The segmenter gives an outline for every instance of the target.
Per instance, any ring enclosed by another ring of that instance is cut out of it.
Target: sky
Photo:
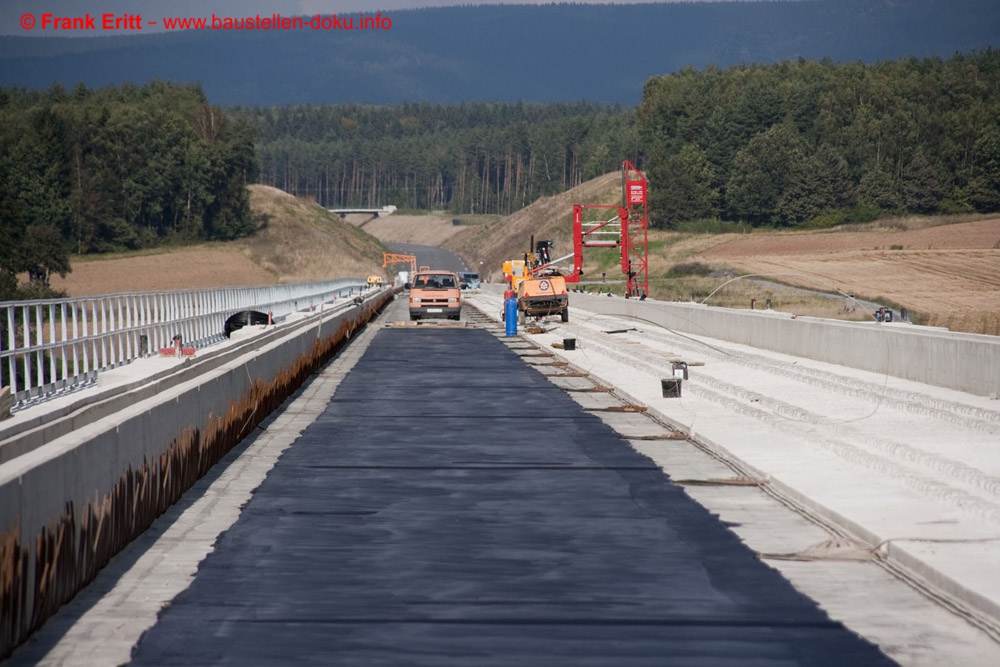
[[[258,15],[265,16],[280,14],[285,16],[364,12],[365,16],[381,11],[390,15],[393,10],[410,9],[425,7],[480,4],[551,4],[553,0],[490,0],[484,3],[467,0],[171,0],[0,0],[0,35],[41,36],[92,36],[113,33],[100,29],[100,19],[95,21],[96,31],[69,33],[42,28],[42,14],[49,14],[60,17],[81,17],[88,13],[92,18],[108,14],[141,16],[144,21],[160,19],[166,17],[210,17],[213,13],[217,16],[239,18]],[[711,1],[715,0],[606,0],[573,0],[580,4],[632,4],[660,2]],[[23,29],[21,19],[28,14],[34,17],[34,27],[30,30]]]

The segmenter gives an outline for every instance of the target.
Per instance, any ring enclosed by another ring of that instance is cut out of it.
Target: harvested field
[[[717,266],[728,266],[742,273],[765,274],[780,282],[825,291],[852,293],[864,298],[886,300],[926,317],[925,324],[947,327],[952,330],[1000,335],[1000,220],[987,220],[902,231],[795,233],[757,233],[748,236],[730,235],[717,237],[719,242],[697,254],[693,259]]]
[[[1000,250],[1000,219],[937,226],[920,229],[889,231],[841,231],[837,230],[818,232],[772,232],[762,231],[749,235],[730,234],[717,236],[718,242],[703,253],[705,257],[776,255],[815,255],[861,251],[890,251],[895,246],[901,246],[896,250]]]
[[[55,275],[50,282],[55,289],[64,290],[71,296],[85,296],[126,292],[191,289],[208,287],[255,286],[276,283],[275,276],[235,249],[200,247],[182,249],[158,254],[97,259],[87,261],[77,260],[72,263],[73,271],[64,278]]]

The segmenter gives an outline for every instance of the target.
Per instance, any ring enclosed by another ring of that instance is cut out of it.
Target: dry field
[[[875,300],[885,300],[925,316],[927,324],[962,331],[1000,335],[1000,219],[994,219],[908,230],[888,231],[838,231],[803,233],[761,233],[719,236],[716,244],[695,254],[691,259],[715,266],[728,266],[740,273],[764,274],[784,283],[826,291],[837,291]]]
[[[52,286],[74,296],[128,292],[259,285],[333,280],[346,277],[364,277],[370,274],[386,275],[381,265],[384,248],[377,240],[309,201],[298,199],[275,188],[253,184],[250,188],[251,207],[259,228],[253,236],[228,243],[216,243],[115,256],[72,258],[73,271],[64,278],[52,277]]]
[[[51,281],[53,288],[66,291],[70,296],[85,296],[120,293],[203,288],[207,286],[231,287],[264,285],[276,282],[274,275],[254,263],[249,258],[233,248],[204,246],[196,248],[187,248],[154,254],[84,260],[75,259],[72,263],[73,271],[64,278],[55,275]]]

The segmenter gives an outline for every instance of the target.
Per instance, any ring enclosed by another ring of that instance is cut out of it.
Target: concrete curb
[[[634,318],[656,324],[664,328],[868,371],[877,372],[936,386],[949,388],[981,396],[992,396],[1000,393],[1000,337],[952,332],[903,324],[860,323],[807,317],[795,317],[786,313],[712,307],[694,303],[665,302],[571,293],[571,305],[594,313]]]

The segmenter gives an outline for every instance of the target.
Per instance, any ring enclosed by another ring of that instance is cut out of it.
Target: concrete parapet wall
[[[958,333],[920,327],[904,323],[851,322],[807,317],[794,317],[786,313],[728,309],[692,303],[676,303],[571,293],[571,307],[609,315],[630,317],[681,332],[714,338],[787,354],[879,373],[983,396],[1000,393],[1000,337]]]
[[[20,519],[23,544],[30,544],[36,530],[54,516],[58,516],[69,501],[80,507],[105,492],[126,473],[159,456],[181,430],[188,427],[204,427],[210,415],[223,415],[229,404],[245,395],[255,379],[271,380],[282,369],[308,353],[320,333],[332,334],[342,322],[358,317],[357,310],[351,310],[329,317],[315,316],[289,326],[284,336],[271,339],[261,346],[251,345],[240,355],[213,369],[197,374],[158,392],[142,392],[145,396],[87,424],[76,423],[71,431],[4,464],[0,470],[0,529],[7,529]]]

